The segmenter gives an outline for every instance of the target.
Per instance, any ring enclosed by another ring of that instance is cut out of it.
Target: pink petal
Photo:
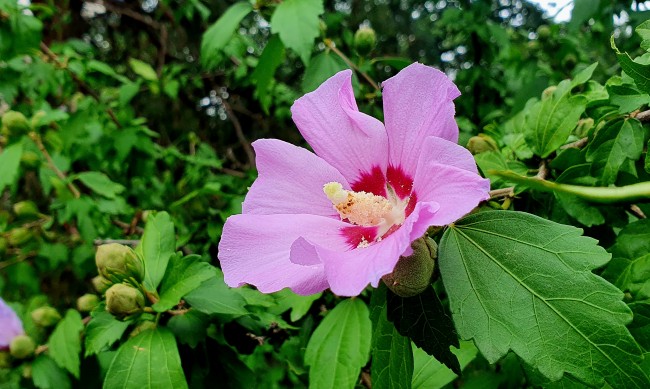
[[[256,162],[259,175],[251,187],[243,204],[243,213],[250,214],[313,214],[340,219],[338,214],[323,191],[324,184],[334,181],[342,184],[345,189],[350,189],[349,185],[343,176],[334,168],[322,159],[307,150],[282,141],[271,139],[263,139],[252,143],[256,153]]]
[[[342,296],[358,296],[368,284],[377,287],[382,276],[392,272],[401,254],[408,254],[412,252],[410,246],[412,241],[422,236],[430,225],[435,215],[438,205],[433,203],[418,203],[413,213],[408,217],[400,228],[384,239],[365,248],[360,248],[344,252],[336,252],[321,246],[314,246],[323,263],[327,280],[333,293]]]
[[[489,198],[490,182],[476,174],[454,166],[448,166],[432,161],[421,161],[427,158],[422,158],[415,177],[413,190],[417,197],[418,201],[434,201],[440,204],[440,208],[436,213],[433,219],[433,225],[441,226],[450,224],[470,212],[481,202]]]
[[[343,174],[348,181],[353,186],[366,175],[372,175],[373,169],[378,167],[381,172],[385,172],[387,163],[388,141],[385,129],[382,123],[374,118],[358,111],[354,97],[351,82],[352,71],[346,70],[338,73],[323,83],[318,89],[299,98],[291,108],[293,119],[301,133],[317,154]]]
[[[288,214],[284,215],[262,215],[245,214],[230,216],[225,223],[219,247],[219,258],[224,274],[225,282],[233,288],[247,283],[256,286],[262,293],[270,293],[288,287],[298,294],[309,295],[323,290],[328,287],[322,265],[311,258],[299,258],[292,262],[290,256],[292,246],[297,239],[304,237],[308,242],[341,251],[349,249],[348,245],[340,231],[347,223],[321,216]]]
[[[458,139],[458,128],[454,119],[455,110],[453,100],[460,95],[459,90],[445,74],[438,70],[415,62],[401,71],[395,76],[382,83],[383,89],[383,100],[385,123],[389,139],[390,163],[395,166],[401,166],[406,172],[411,174],[415,171],[423,142],[428,136],[437,136],[456,143]]]
[[[430,163],[438,163],[459,168],[473,173],[478,174],[477,166],[473,156],[467,149],[457,144],[442,138],[433,136],[425,138],[420,157],[425,159],[417,162],[422,163],[427,161]]]
[[[24,334],[24,330],[21,321],[13,310],[6,304],[2,298],[0,298],[0,350],[8,348],[14,337]]]

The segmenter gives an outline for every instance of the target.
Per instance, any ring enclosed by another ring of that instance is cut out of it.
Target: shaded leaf
[[[414,369],[412,380],[412,389],[435,389],[442,388],[459,376],[454,372],[419,348],[413,348]],[[459,349],[452,348],[452,352],[457,356],[461,369],[463,369],[478,355],[478,350],[472,342],[462,341]]]
[[[326,51],[313,57],[310,64],[307,68],[301,85],[304,92],[311,92],[320,86],[324,81],[338,72],[348,68],[344,61],[334,54]]]
[[[120,339],[131,322],[127,321],[119,321],[111,314],[104,310],[95,313],[86,328],[85,339],[85,356],[87,357],[98,353],[109,347],[119,339]]]
[[[59,323],[50,337],[48,343],[49,356],[61,367],[67,370],[75,377],[79,379],[80,371],[81,333],[84,327],[80,314],[75,310],[70,309]]]
[[[242,1],[234,4],[227,9],[219,18],[203,35],[201,42],[201,64],[207,69],[212,69],[218,64],[219,56],[221,51],[231,39],[232,36],[239,25],[243,18],[251,12],[252,8],[250,2]]]
[[[227,286],[223,279],[223,275],[219,269],[212,269],[216,274],[215,278],[211,278],[204,282],[197,288],[185,296],[185,300],[194,308],[206,314],[221,314],[239,316],[249,315],[249,311],[245,309],[247,303],[243,296],[233,289]]]
[[[113,199],[120,193],[122,193],[126,188],[122,185],[111,181],[110,178],[103,173],[99,172],[84,172],[76,175],[76,178],[80,180],[83,184],[89,188],[94,192],[102,196]]]
[[[260,56],[259,61],[255,69],[251,75],[251,79],[255,81],[257,96],[262,105],[263,109],[268,113],[268,109],[272,100],[267,99],[269,87],[270,85],[276,70],[283,61],[285,53],[284,47],[278,35],[273,35],[269,40]]]
[[[160,212],[155,215],[150,216],[147,221],[141,242],[138,248],[143,258],[145,266],[145,277],[144,284],[147,289],[151,291],[155,291],[164,276],[170,257],[174,254],[175,246],[175,241],[174,226],[168,213],[166,212]]]
[[[23,151],[23,147],[22,143],[15,143],[4,148],[0,154],[0,193],[4,191],[5,188],[11,185],[16,181],[19,170],[20,162]]]
[[[200,256],[190,256],[186,257],[174,256],[171,260],[161,287],[160,296],[160,300],[151,307],[159,312],[163,312],[177,305],[182,297],[196,289],[205,281],[215,276],[214,268],[209,264],[205,262],[200,262]]]
[[[72,384],[70,378],[65,370],[57,365],[55,361],[47,355],[41,354],[34,361],[31,367],[32,379],[35,386],[41,389],[68,389],[72,387]]]
[[[626,53],[621,53],[615,45],[614,37],[612,34],[611,41],[611,46],[616,52],[617,59],[623,70],[626,74],[632,78],[639,89],[645,93],[650,94],[650,66],[633,61],[631,57]]]

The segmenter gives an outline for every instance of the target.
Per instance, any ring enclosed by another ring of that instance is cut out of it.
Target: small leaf
[[[363,301],[359,299],[352,298],[340,302],[322,321],[311,336],[305,352],[305,364],[310,366],[309,373],[310,389],[351,389],[355,387],[362,367],[366,364],[370,352],[371,326],[368,309]]]
[[[590,80],[592,76],[594,71],[598,65],[598,62],[596,62],[584,69],[574,76],[574,77],[571,82],[571,86],[574,87],[585,83]]]
[[[610,250],[616,256],[632,259],[642,256],[650,252],[650,219],[642,219],[626,225],[620,232],[617,238],[616,243]]]
[[[371,302],[371,316],[373,324],[371,380],[373,387],[378,389],[387,388],[410,388],[413,372],[413,354],[409,338],[400,335],[396,328],[387,318],[387,303],[386,299],[387,289],[383,283],[373,291]]]
[[[205,339],[207,326],[210,324],[209,316],[196,310],[190,310],[183,314],[171,317],[166,326],[175,334],[177,338],[182,344],[186,344],[195,349],[199,342]]]
[[[590,271],[607,263],[610,257],[592,238],[581,236],[582,230],[562,225],[526,213],[505,211],[494,211],[475,214],[462,219],[446,230],[441,241],[439,259],[441,275],[448,295],[455,325],[463,339],[472,339],[489,362],[494,363],[510,350],[553,382],[568,373],[588,385],[602,387],[606,382],[614,388],[642,388],[650,386],[650,381],[640,367],[641,351],[625,326],[633,319],[630,310],[622,301],[623,293]]]
[[[61,367],[67,370],[78,379],[80,374],[80,359],[79,355],[81,351],[81,332],[84,327],[80,314],[75,310],[70,309],[59,323],[50,337],[48,343],[49,356]]]
[[[456,357],[450,350],[450,346],[459,347],[458,337],[451,319],[446,313],[442,304],[432,287],[428,287],[423,293],[413,297],[405,298],[396,295],[390,291],[387,292],[388,308],[388,320],[394,323],[399,333],[410,338],[415,344],[444,364],[456,373],[460,375],[460,366]]]
[[[640,36],[642,40],[641,47],[646,51],[650,50],[650,20],[646,20],[646,21],[642,23],[635,28],[635,32]]]
[[[126,188],[122,185],[111,181],[110,178],[103,173],[99,172],[84,172],[76,175],[77,180],[78,179],[86,186],[96,193],[102,196],[113,199],[120,193],[122,193]]]
[[[240,316],[244,316],[250,314],[245,308],[247,303],[243,296],[235,290],[227,286],[223,279],[223,275],[219,269],[213,269],[216,274],[215,278],[211,278],[204,282],[197,288],[184,297],[185,301],[189,303],[193,308],[207,314],[218,314]]]
[[[611,41],[611,46],[616,52],[617,59],[623,70],[626,74],[632,78],[639,89],[645,93],[650,94],[650,66],[633,61],[631,57],[626,53],[621,53],[615,45],[614,37],[612,34]]]
[[[152,388],[161,389],[182,389],[188,387],[183,371],[176,341],[172,333],[167,328],[158,328],[147,330],[130,339],[120,347],[109,368],[102,388],[109,389],[115,388],[132,389]]]
[[[133,58],[129,58],[128,63],[132,70],[138,75],[144,79],[148,81],[157,81],[158,77],[156,72],[151,65],[147,64],[147,63],[137,59]]]
[[[85,356],[87,357],[98,353],[109,347],[119,339],[120,339],[131,322],[127,321],[119,321],[107,311],[103,310],[95,312],[91,320],[88,324],[86,329],[85,344],[86,351]]]
[[[139,249],[144,260],[145,268],[145,278],[144,283],[146,288],[151,291],[155,291],[164,275],[170,258],[175,250],[175,239],[174,226],[168,213],[166,212],[160,212],[153,216],[150,216],[147,221]]]
[[[442,388],[453,381],[458,375],[419,348],[413,348],[414,369],[412,380],[412,389],[437,389]],[[472,342],[462,341],[459,349],[452,348],[452,351],[458,359],[462,370],[472,361],[477,357],[478,350]]]
[[[41,354],[34,361],[31,368],[33,384],[40,389],[68,389],[72,387],[72,384],[69,376],[65,370],[58,366],[56,362],[47,355]]]
[[[188,257],[173,256],[162,283],[160,295],[160,300],[151,307],[159,312],[163,312],[177,305],[182,297],[196,289],[205,281],[215,276],[214,268],[206,262],[199,262],[200,257],[196,256]]]
[[[255,69],[251,75],[251,79],[255,81],[257,97],[266,113],[267,113],[271,102],[271,100],[267,99],[269,87],[270,85],[276,70],[283,61],[285,53],[284,47],[278,35],[273,35],[269,40],[260,56],[259,61]]]
[[[348,68],[344,61],[334,54],[326,51],[315,56],[306,70],[304,76],[301,87],[305,93],[313,91],[324,82],[324,81],[340,71]],[[353,75],[353,84],[355,79]]]
[[[314,39],[319,36],[320,30],[320,21],[319,17],[324,11],[323,0],[285,0],[277,6],[277,7],[271,18],[271,28],[273,33],[278,33],[285,46],[295,51],[300,57],[305,64],[308,64],[313,46]]]
[[[231,39],[232,36],[239,25],[243,18],[251,12],[252,8],[249,2],[242,1],[234,4],[228,8],[224,14],[220,16],[218,20],[204,33],[201,42],[201,64],[207,69],[212,69],[218,64],[219,56],[221,51]]]
[[[23,151],[23,146],[21,142],[7,146],[0,154],[0,193],[2,193],[5,188],[11,185],[16,181],[19,171],[20,161]]]

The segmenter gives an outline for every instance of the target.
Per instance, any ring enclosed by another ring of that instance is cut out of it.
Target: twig
[[[497,189],[489,191],[490,199],[506,198],[509,197],[514,197],[514,187],[508,187],[506,188]]]
[[[80,192],[68,178],[55,164],[51,156],[45,147],[41,139],[40,135],[32,131],[29,135],[32,140],[34,141],[38,148],[47,160],[48,165],[54,172],[62,181],[66,182],[68,188],[76,199],[80,198],[81,195]]]
[[[108,2],[100,1],[102,2],[96,3],[102,5],[109,11],[122,15],[127,16],[131,18],[154,28],[155,29],[159,29],[161,24],[147,15],[143,15],[131,9],[118,7]]]
[[[240,123],[238,119],[235,115],[230,106],[225,100],[222,103],[225,109],[227,115],[231,121],[235,130],[237,137],[247,156],[250,166],[255,166],[255,155],[249,142],[245,136],[242,128]]]
[[[647,111],[635,112],[631,113],[630,116],[630,117],[635,118],[640,121],[643,122],[645,122],[650,121],[650,110],[645,110]]]
[[[73,80],[78,86],[81,90],[90,95],[98,102],[101,103],[100,95],[91,88],[72,71],[64,64],[60,62],[58,57],[45,43],[41,42],[40,45],[41,51],[53,62],[59,67],[66,70]],[[118,128],[123,128],[117,117],[110,107],[106,107],[105,110],[108,115]]]
[[[371,377],[370,375],[367,371],[363,370],[361,373],[361,381],[364,386],[368,389],[371,389],[372,387]]]
[[[542,180],[546,179],[546,178],[548,174],[548,169],[545,161],[543,159],[540,163],[538,172],[535,177],[536,178]]]
[[[125,234],[131,231],[131,225],[122,221],[118,220],[112,220],[112,223],[117,226],[123,229]],[[133,233],[139,234],[141,234],[145,231],[140,227],[136,227],[133,231]]]
[[[584,138],[578,140],[567,144],[560,147],[561,151],[562,150],[570,148],[577,148],[579,149],[585,146],[588,142],[588,138],[584,136]]]
[[[93,242],[95,246],[100,246],[106,244],[110,244],[114,243],[129,246],[135,247],[136,246],[140,243],[140,240],[136,240],[116,239],[97,239]]]
[[[366,73],[362,71],[343,53],[335,46],[331,39],[325,39],[324,42],[325,45],[342,59],[350,68],[354,70],[362,76],[375,90],[379,91],[380,89],[379,85]]]
[[[629,207],[629,211],[633,214],[640,219],[644,219],[647,217],[646,216],[642,210],[635,204],[631,204]]]

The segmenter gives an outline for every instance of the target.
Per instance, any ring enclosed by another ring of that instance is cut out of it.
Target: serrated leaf
[[[394,323],[397,330],[401,335],[409,337],[415,344],[444,364],[456,373],[460,375],[460,366],[456,357],[450,350],[450,346],[459,347],[458,337],[451,319],[446,313],[442,304],[432,287],[430,287],[417,296],[405,298],[396,295],[390,291],[387,292],[388,311],[388,320]]]
[[[445,231],[440,245],[439,260],[441,275],[448,294],[456,328],[463,339],[472,339],[489,362],[494,363],[510,350],[551,380],[559,380],[565,372],[592,386],[602,386],[606,383],[617,388],[642,388],[650,386],[650,381],[638,365],[642,360],[641,351],[625,326],[633,319],[630,310],[622,301],[622,292],[590,271],[607,263],[610,256],[591,238],[581,236],[581,230],[521,212],[498,211],[478,213],[462,219]]]
[[[348,68],[344,61],[334,54],[326,51],[313,57],[310,64],[307,68],[301,85],[302,89],[305,93],[313,91],[327,79],[340,71]],[[353,77],[353,84],[354,82],[354,75]]]
[[[227,9],[219,18],[203,35],[201,42],[201,64],[207,69],[212,69],[218,64],[219,56],[221,51],[231,39],[232,36],[239,25],[243,18],[251,12],[252,8],[250,2],[242,1],[234,4]]]
[[[147,221],[142,239],[138,249],[141,253],[145,264],[145,277],[144,284],[147,289],[151,291],[155,291],[164,276],[170,258],[175,250],[175,239],[174,226],[168,213],[166,212],[160,212],[155,215],[150,216]]]
[[[158,328],[147,330],[130,339],[120,347],[109,368],[103,386],[106,389],[120,388],[127,389],[168,389],[182,389],[188,387],[183,371],[176,341],[172,333],[167,328]]]
[[[0,156],[0,193],[2,193],[6,187],[10,186],[16,181],[19,170],[20,162],[23,151],[23,146],[20,142],[8,146],[1,151]]]
[[[133,58],[129,58],[128,62],[130,66],[134,73],[135,73],[144,79],[148,81],[157,81],[158,77],[156,72],[151,65],[147,63],[137,59]]]
[[[319,36],[320,30],[320,21],[319,17],[324,11],[323,0],[285,0],[278,5],[271,18],[271,29],[273,33],[278,33],[285,47],[289,48],[295,51],[306,65],[308,64],[313,46],[314,39]]]
[[[578,95],[572,96],[570,92],[575,85],[570,80],[565,80],[558,85],[553,94],[532,105],[528,110],[525,122],[525,128],[524,133],[526,141],[533,150],[535,154],[545,158],[565,143],[572,131],[576,128],[578,120],[586,108],[587,100],[584,96]]]
[[[211,278],[215,277],[215,269],[209,264],[205,262],[200,262],[200,256],[190,256],[182,258],[177,256],[171,260],[161,287],[160,300],[151,307],[160,312],[164,312],[178,304],[181,298],[198,288],[203,282]]]
[[[373,291],[371,302],[371,319],[373,324],[371,381],[374,388],[411,388],[411,383],[413,372],[413,356],[410,339],[401,335],[387,317],[387,289],[383,283]]]
[[[623,70],[626,74],[632,78],[639,89],[645,93],[650,94],[650,65],[646,65],[633,61],[631,57],[626,53],[621,53],[615,45],[614,37],[612,34],[611,41],[611,47],[615,50],[617,59]]]
[[[108,176],[100,172],[84,172],[76,175],[76,178],[80,180],[83,184],[94,192],[102,196],[112,199],[125,190],[124,186],[118,183],[113,182]]]
[[[641,45],[642,48],[647,51],[650,50],[650,20],[646,20],[646,21],[642,23],[635,28],[635,32],[640,36],[642,40]]]
[[[642,219],[629,224],[620,231],[615,244],[611,249],[615,256],[618,256],[630,259],[636,258],[650,252],[650,219]]]
[[[87,357],[98,353],[109,347],[119,339],[120,339],[131,322],[127,321],[119,321],[111,314],[106,311],[100,311],[95,313],[86,328],[85,343],[85,356]]]
[[[207,314],[218,314],[238,316],[248,315],[249,313],[245,307],[247,303],[243,296],[235,290],[227,286],[223,279],[223,275],[219,269],[212,269],[216,274],[215,278],[211,278],[204,282],[197,288],[185,296],[185,301],[189,303],[193,308]]]
[[[305,364],[310,366],[309,373],[310,389],[339,389],[354,388],[359,376],[361,368],[366,364],[369,355],[372,330],[368,309],[363,301],[359,299],[352,298],[340,302],[322,321],[311,336],[305,352]]]
[[[579,85],[583,84],[590,80],[593,74],[593,73],[598,65],[598,62],[596,62],[577,73],[571,81],[571,87],[575,87]]]
[[[67,370],[78,379],[80,372],[80,359],[79,355],[81,351],[81,332],[84,327],[80,314],[75,310],[70,309],[56,327],[49,339],[48,344],[49,356],[61,367]]]
[[[453,381],[458,375],[419,348],[413,348],[414,368],[412,382],[412,389],[437,389],[442,388]],[[477,356],[478,350],[472,342],[468,342],[462,341],[459,349],[453,348],[452,351],[457,357],[462,370]]]
[[[70,378],[65,370],[58,366],[53,359],[46,355],[39,355],[33,362],[31,368],[32,379],[35,386],[41,389],[68,389],[72,387],[72,384]]]
[[[251,79],[255,82],[257,97],[267,115],[271,100],[267,98],[270,84],[277,69],[284,59],[285,52],[283,44],[278,35],[273,35],[269,40],[260,56],[259,61],[255,69],[251,75]]]

